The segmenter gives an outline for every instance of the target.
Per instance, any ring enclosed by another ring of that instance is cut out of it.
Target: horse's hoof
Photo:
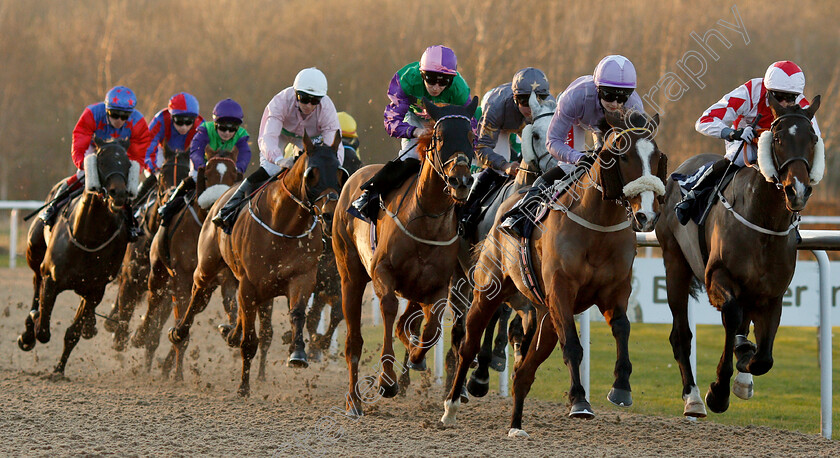
[[[489,379],[480,380],[473,374],[470,378],[466,386],[468,393],[473,396],[478,397],[484,397],[488,393],[489,389]]]
[[[613,387],[610,391],[607,396],[608,401],[618,406],[623,407],[630,407],[633,403],[632,396],[630,391],[616,388]]]
[[[707,416],[705,405],[699,394],[699,390],[696,386],[692,386],[690,393],[682,396],[685,402],[684,412],[684,416],[699,418],[703,418]]]
[[[37,309],[33,310],[30,310],[28,317],[33,323],[37,321],[39,319],[40,315],[40,311]]]
[[[309,350],[308,359],[311,361],[316,363],[321,362],[322,358],[322,351],[313,345],[311,345]]]
[[[716,396],[710,387],[705,397],[705,402],[711,411],[715,413],[722,413],[728,410],[729,404],[729,399],[727,395],[726,400],[720,399]]]
[[[390,384],[384,384],[380,378],[379,391],[382,397],[387,398],[392,398],[396,396],[399,392],[399,388],[400,388],[398,383]]]
[[[489,366],[492,369],[498,372],[502,372],[506,369],[507,361],[506,357],[504,355],[500,356],[494,353],[493,354]]]
[[[20,335],[17,340],[18,345],[21,350],[25,351],[29,351],[33,349],[35,345],[36,344],[34,339],[32,339],[28,342],[24,340],[22,335]]]
[[[573,404],[570,410],[569,417],[573,418],[586,419],[591,419],[595,417],[593,410],[589,402],[585,400],[577,402]]]
[[[515,438],[527,438],[529,437],[528,433],[521,429],[513,428],[511,428],[508,433],[508,437]]]
[[[51,334],[49,330],[40,330],[36,333],[36,337],[39,342],[44,343],[48,343],[51,339]]]
[[[422,372],[427,370],[427,366],[425,357],[418,363],[413,363],[410,359],[407,363],[408,368],[413,370]]]
[[[234,326],[229,324],[221,324],[217,326],[217,331],[219,332],[223,339],[227,340],[227,339],[230,334],[230,333],[234,328]]]
[[[460,406],[460,401],[458,400],[453,401],[447,398],[444,402],[444,413],[439,421],[445,426],[454,426],[457,421],[457,412]]]
[[[141,333],[139,327],[134,333],[129,341],[130,345],[134,348],[142,348],[145,344],[145,333]]]
[[[465,404],[469,402],[469,396],[468,392],[466,388],[462,386],[460,395],[460,399],[461,403]]]
[[[361,406],[357,406],[353,404],[348,402],[345,415],[351,418],[355,418],[365,416]]]
[[[96,336],[98,332],[94,321],[92,325],[87,325],[89,324],[84,325],[81,331],[81,337],[86,340],[88,340]]]
[[[302,350],[295,350],[290,356],[287,362],[287,367],[298,368],[307,368],[309,364],[308,363],[306,353]]]
[[[733,383],[732,392],[734,394],[739,398],[744,400],[748,400],[752,398],[754,393],[754,385],[752,375],[745,373],[738,373]]]
[[[244,398],[248,398],[250,394],[250,390],[249,386],[242,386],[238,389],[237,393],[240,397]]]
[[[168,337],[171,343],[177,345],[184,341],[185,337],[180,334],[177,327],[171,327],[168,331]]]

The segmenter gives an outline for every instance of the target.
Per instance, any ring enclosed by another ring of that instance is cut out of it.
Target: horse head
[[[163,152],[164,162],[158,174],[158,192],[161,196],[169,189],[175,186],[186,177],[189,171],[189,151],[173,149],[166,144],[163,144]]]
[[[815,97],[812,104],[805,110],[798,105],[783,107],[772,94],[767,94],[771,110],[775,118],[769,130],[761,134],[758,143],[758,162],[761,172],[768,182],[775,183],[784,190],[786,208],[794,213],[803,210],[812,192],[812,186],[817,184],[822,178],[825,168],[825,154],[823,140],[817,136],[812,124],[812,120],[820,105],[820,95]]]
[[[235,146],[229,150],[213,150],[208,145],[205,149],[205,157],[207,161],[202,173],[200,173],[197,186],[198,196],[197,202],[201,208],[207,209],[234,184],[242,180],[242,173],[237,170],[236,165],[239,151]]]
[[[659,150],[654,139],[660,121],[658,113],[651,118],[635,111],[615,112],[607,111],[605,118],[610,128],[605,136],[605,141],[599,156],[600,171],[599,180],[604,200],[620,200],[632,217],[632,227],[634,231],[649,231],[653,229],[660,215],[660,208],[665,190],[664,184],[667,178],[667,156]]]
[[[553,99],[547,99],[541,100],[532,92],[529,100],[532,116],[532,122],[524,127],[522,135],[522,162],[539,174],[543,173],[554,166],[554,159],[548,151],[546,144],[547,133],[551,120],[556,108],[556,101]]]
[[[303,176],[303,194],[311,211],[320,217],[323,233],[329,236],[331,233],[332,221],[340,191],[348,177],[348,172],[340,166],[337,156],[338,149],[341,145],[341,133],[338,129],[332,145],[319,144],[315,145],[306,133],[303,138],[304,150],[297,162],[303,162],[304,169]]]
[[[467,199],[473,180],[470,170],[470,164],[474,156],[474,134],[471,127],[471,122],[478,104],[478,98],[474,97],[468,106],[448,105],[440,107],[424,97],[423,102],[427,112],[435,122],[430,137],[428,147],[422,147],[418,145],[420,152],[425,154],[425,160],[431,161],[432,167],[443,180],[449,193],[455,201],[462,202]]]
[[[85,159],[86,180],[88,190],[98,193],[107,203],[110,211],[114,213],[121,212],[129,197],[129,178],[132,170],[132,166],[127,155],[128,141],[124,140],[104,140],[94,137],[94,143],[96,150],[95,154],[88,156],[93,159]],[[134,172],[139,174],[139,169]]]

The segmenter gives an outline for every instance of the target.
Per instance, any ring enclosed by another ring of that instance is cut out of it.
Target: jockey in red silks
[[[203,122],[203,118],[199,115],[199,102],[192,94],[181,92],[171,97],[167,107],[158,112],[154,117],[149,126],[151,141],[145,153],[145,164],[150,175],[148,179],[142,183],[138,196],[144,195],[149,187],[156,184],[156,178],[160,167],[164,164],[163,151],[165,146],[174,151],[188,151],[192,140],[196,133],[198,127]]]
[[[141,113],[135,109],[137,100],[132,90],[123,86],[117,86],[108,91],[105,101],[87,106],[80,117],[73,131],[72,159],[77,169],[77,173],[61,183],[52,202],[40,216],[47,226],[52,226],[61,207],[66,203],[73,192],[81,187],[85,173],[85,163],[94,163],[89,157],[95,157],[94,137],[104,140],[120,139],[129,141],[128,156],[131,162],[129,178],[129,193],[132,197],[136,196],[141,166],[151,138],[147,124]],[[130,208],[127,204],[126,212],[132,239],[138,235],[138,227],[131,214]],[[98,179],[90,179],[87,187],[98,183]]]
[[[695,203],[696,195],[695,190],[705,189],[709,184],[719,181],[723,172],[732,164],[738,167],[745,166],[744,155],[753,164],[757,159],[757,140],[762,132],[769,130],[775,118],[769,106],[768,95],[772,94],[782,107],[788,107],[797,104],[803,108],[810,107],[810,102],[804,97],[805,77],[801,67],[790,61],[778,61],[769,66],[763,78],[753,78],[731,91],[706,110],[696,122],[695,129],[702,134],[711,137],[725,139],[725,159],[713,164],[710,169],[699,178],[690,191],[676,207],[676,213],[681,223],[685,225],[691,216],[691,209]],[[815,116],[812,120],[812,125],[817,136],[822,137]],[[822,144],[821,137],[817,144]]]

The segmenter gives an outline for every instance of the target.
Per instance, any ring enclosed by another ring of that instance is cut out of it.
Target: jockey
[[[292,87],[288,87],[274,96],[265,108],[260,125],[258,142],[260,149],[260,168],[244,180],[237,190],[215,216],[212,221],[229,234],[241,204],[256,190],[270,178],[293,165],[295,159],[283,157],[288,144],[293,144],[297,151],[303,151],[303,136],[308,134],[314,143],[319,143],[326,139],[332,139],[340,128],[337,113],[333,102],[327,95],[327,80],[324,74],[315,67],[302,69],[296,76]],[[343,146],[337,150],[339,163],[343,162]]]
[[[685,225],[691,217],[691,210],[696,200],[695,190],[701,190],[718,181],[731,163],[740,168],[745,165],[744,154],[748,157],[750,163],[755,163],[757,158],[757,148],[756,143],[761,132],[768,130],[775,119],[769,105],[768,97],[771,93],[782,107],[788,107],[797,104],[803,108],[810,107],[810,102],[803,96],[805,77],[800,67],[791,61],[778,61],[769,66],[763,78],[753,78],[736,88],[706,110],[695,124],[695,130],[704,135],[725,140],[725,159],[717,162],[699,178],[690,191],[675,207],[678,220]],[[820,130],[815,116],[811,121],[816,134],[820,138]]]
[[[238,172],[243,173],[250,163],[251,151],[248,144],[249,134],[242,124],[244,120],[244,113],[242,107],[235,101],[228,98],[217,103],[213,110],[213,121],[202,122],[195,130],[195,134],[189,145],[191,164],[190,174],[180,183],[167,202],[159,208],[158,212],[162,216],[161,225],[166,227],[171,219],[183,206],[185,196],[196,187],[195,179],[198,174],[198,170],[206,165],[205,151],[207,147],[215,151],[238,149],[236,168]]]
[[[369,180],[360,187],[364,191],[348,210],[355,217],[366,220],[368,203],[374,198],[395,188],[420,169],[419,155],[416,149],[418,138],[428,131],[426,124],[430,118],[422,105],[423,96],[435,103],[467,105],[471,102],[470,88],[457,70],[457,59],[452,49],[441,45],[427,47],[419,61],[408,64],[396,72],[392,78],[387,92],[390,102],[384,112],[384,123],[387,133],[392,137],[401,139],[401,149],[397,158],[388,162]],[[474,131],[477,124],[474,118],[472,122]],[[376,215],[378,207],[369,212]]]
[[[488,92],[481,107],[482,115],[479,121],[479,135],[477,140],[476,159],[485,168],[479,173],[466,202],[461,220],[465,234],[470,234],[474,232],[483,199],[496,185],[504,181],[504,176],[515,176],[519,167],[519,162],[511,162],[511,149],[508,139],[511,132],[520,135],[525,126],[533,121],[529,104],[530,94],[535,93],[539,100],[551,99],[549,82],[541,70],[532,67],[528,67],[518,71],[511,82],[503,84]]]
[[[127,154],[132,164],[130,172],[136,178],[140,171],[145,152],[149,145],[151,137],[145,120],[140,112],[135,109],[137,99],[132,90],[123,86],[115,86],[107,92],[105,101],[87,106],[77,122],[73,131],[72,152],[72,159],[77,169],[77,173],[61,183],[55,194],[55,197],[40,216],[46,226],[51,227],[54,223],[59,211],[70,199],[71,194],[82,186],[85,173],[86,158],[95,154],[94,137],[105,140],[120,139],[129,141]],[[129,225],[129,235],[133,241],[139,234],[139,228],[128,204],[126,204],[126,218]]]
[[[641,97],[635,91],[637,81],[635,68],[631,61],[620,55],[608,55],[600,61],[593,74],[580,77],[571,83],[559,97],[556,110],[552,118],[547,135],[546,146],[549,152],[560,164],[539,177],[528,191],[505,215],[499,229],[514,237],[521,237],[528,218],[525,202],[532,201],[544,190],[579,166],[590,167],[597,159],[597,155],[588,155],[580,151],[583,145],[583,129],[594,133],[596,141],[596,150],[603,145],[605,111],[613,112],[627,109],[645,113]]]

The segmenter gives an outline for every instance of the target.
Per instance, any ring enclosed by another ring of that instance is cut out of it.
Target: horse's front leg
[[[621,303],[611,310],[607,310],[604,314],[607,323],[611,328],[613,336],[616,342],[617,357],[614,369],[615,380],[611,389],[607,396],[608,400],[617,406],[628,407],[633,403],[629,378],[632,372],[632,366],[629,355],[629,346],[630,322],[626,315],[627,301],[630,290],[628,281],[626,290],[627,296],[622,296]]]
[[[524,401],[535,379],[536,370],[550,355],[555,347],[558,340],[558,334],[554,328],[552,320],[548,319],[546,314],[540,314],[538,324],[541,328],[536,331],[536,338],[528,339],[529,347],[519,365],[515,368],[513,380],[513,400],[514,406],[512,411],[510,428],[508,433],[509,437],[528,437],[527,433],[522,429],[522,417],[524,406]]]
[[[502,304],[499,309],[499,315],[497,332],[494,340],[494,344],[492,352],[492,356],[490,364],[493,369],[500,372],[505,370],[507,361],[506,349],[508,342],[508,325],[512,309],[506,304]]]
[[[754,390],[753,376],[748,371],[747,366],[755,354],[757,348],[755,344],[749,340],[749,336],[751,319],[745,318],[738,330],[735,338],[734,355],[736,359],[736,368],[738,372],[733,380],[732,393],[742,399],[747,400],[753,396]]]
[[[271,322],[271,318],[273,310],[273,298],[259,304],[258,308],[258,312],[260,323],[259,340],[260,360],[257,380],[261,381],[265,381],[266,377],[265,373],[266,369],[267,355],[268,351],[273,339],[273,328]]]
[[[240,347],[241,351],[242,361],[241,382],[237,393],[242,397],[248,397],[250,393],[250,384],[249,380],[250,376],[251,362],[255,355],[258,347],[258,340],[255,326],[257,311],[256,292],[254,286],[249,282],[244,279],[240,282],[238,291],[239,309],[238,315],[241,322],[243,337]]]
[[[54,373],[63,376],[69,356],[81,337],[85,321],[90,319],[93,315],[95,308],[101,301],[104,294],[104,284],[101,289],[92,293],[85,295],[78,308],[75,315],[74,320],[68,328],[65,334],[64,347],[59,363],[55,366]]]
[[[290,355],[286,365],[289,367],[305,368],[309,365],[305,348],[304,338],[306,314],[306,309],[308,301],[313,292],[315,279],[315,272],[297,276],[289,282],[289,288],[288,301],[290,309],[290,321],[292,326],[293,338],[290,347]]]
[[[33,298],[31,307],[25,319],[25,330],[18,338],[18,344],[20,349],[24,351],[30,351],[36,344],[35,328],[40,316],[41,291],[42,277],[40,273],[40,267],[35,272],[33,280]]]
[[[482,397],[486,395],[489,390],[489,369],[491,364],[493,348],[493,334],[500,316],[504,304],[501,304],[494,312],[485,328],[481,346],[477,358],[477,366],[471,375],[466,388],[471,396]]]
[[[425,322],[419,344],[410,351],[409,362],[414,366],[418,366],[417,370],[426,370],[426,354],[437,344],[442,345],[442,317],[447,307],[446,292],[446,286],[433,297],[441,298],[434,303],[423,304],[422,308]]]
[[[730,382],[733,373],[733,354],[735,343],[735,337],[745,318],[741,304],[737,300],[740,289],[723,268],[718,268],[708,277],[707,286],[710,302],[721,310],[723,324],[725,331],[724,349],[717,367],[717,378],[710,386],[705,398],[706,403],[714,413],[723,413],[729,408]]]
[[[38,341],[42,343],[46,343],[50,341],[51,337],[50,325],[52,313],[58,293],[58,286],[52,277],[44,275],[41,283],[40,302],[40,307],[38,313],[38,317],[35,329],[35,334]]]

